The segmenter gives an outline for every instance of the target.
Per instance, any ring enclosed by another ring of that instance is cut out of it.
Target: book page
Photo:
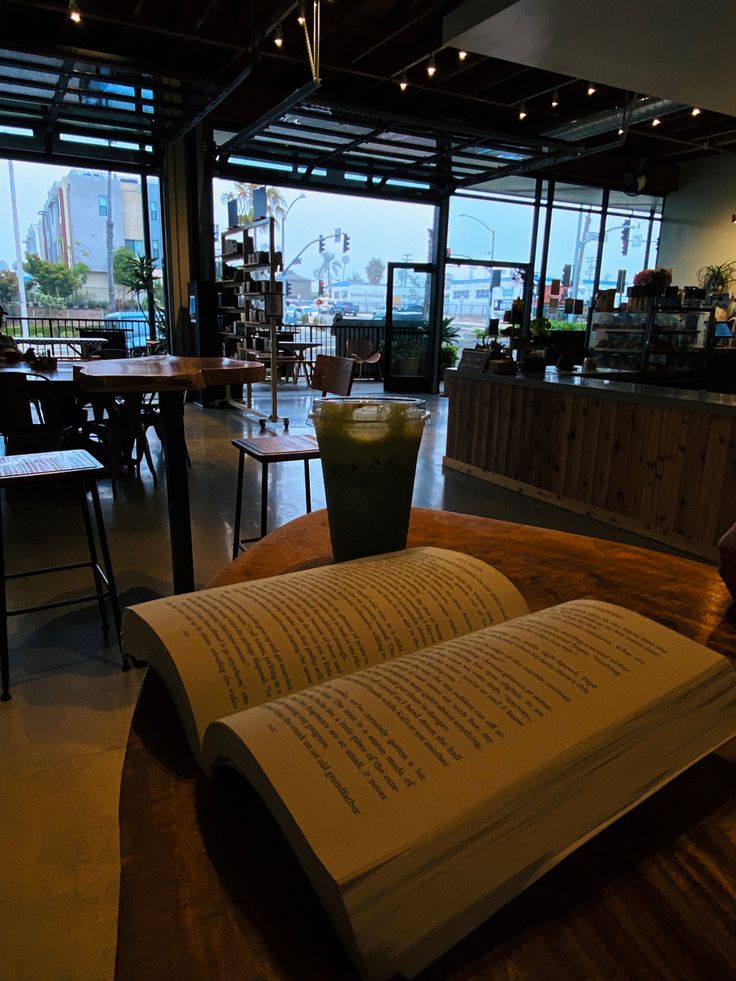
[[[212,726],[204,742],[208,763],[223,758],[233,761],[264,792],[264,774],[323,866],[337,882],[346,882],[437,833],[488,800],[504,797],[571,751],[595,739],[607,739],[625,720],[641,718],[657,704],[689,687],[721,678],[731,703],[730,732],[735,730],[736,686],[732,669],[724,658],[643,617],[608,604],[582,600],[547,609],[300,692]],[[714,730],[712,747],[725,738]]]
[[[421,548],[297,572],[288,575],[167,598],[139,605],[126,611],[123,626],[123,646],[130,653],[150,661],[169,685],[192,741],[198,750],[205,727],[213,720],[381,662],[525,613],[527,608],[519,592],[505,577],[481,560],[445,549]]]

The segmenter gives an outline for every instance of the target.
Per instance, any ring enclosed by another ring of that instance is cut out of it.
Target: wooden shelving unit
[[[283,317],[283,285],[276,275],[282,269],[282,256],[275,249],[275,218],[269,217],[225,230],[221,235],[222,255],[222,279],[216,283],[220,296],[217,311],[223,322],[219,331],[226,354],[234,344],[240,343],[247,348],[251,337],[258,329],[267,330],[270,343],[271,413],[260,412],[251,405],[228,397],[228,402],[259,418],[263,427],[267,419],[273,422],[283,421],[288,427],[288,419],[278,419],[278,329]],[[260,228],[268,228],[268,249],[255,249],[256,237],[250,233]]]

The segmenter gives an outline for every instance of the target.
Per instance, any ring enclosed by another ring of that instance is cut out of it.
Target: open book
[[[427,547],[144,603],[125,611],[122,640],[128,653],[148,660],[169,687],[195,755],[206,772],[221,762],[235,767],[255,786],[281,825],[362,976],[373,979],[412,976],[595,833],[736,733],[736,679],[727,659],[639,615],[609,604],[584,599],[530,614],[516,587],[496,570],[471,556]]]

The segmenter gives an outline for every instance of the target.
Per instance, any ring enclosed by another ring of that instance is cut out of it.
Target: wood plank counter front
[[[449,398],[448,436],[444,465],[668,544],[704,558],[715,559],[717,538],[736,520],[736,396],[558,375],[550,368],[544,379],[446,371],[445,391]]]

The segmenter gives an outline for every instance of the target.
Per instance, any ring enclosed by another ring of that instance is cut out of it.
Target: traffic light
[[[621,255],[628,255],[630,232],[630,228],[631,224],[630,220],[626,220],[621,230]]]
[[[324,295],[325,291],[325,285],[324,280],[319,280],[318,283],[318,296],[322,297]]]
[[[292,284],[290,281],[286,281],[286,295],[287,297],[292,295]]]
[[[350,237],[346,232],[343,235],[343,250],[342,248],[343,253],[347,253],[350,248]]]
[[[561,286],[565,287],[569,287],[571,284],[571,280],[572,266],[569,264],[565,264],[563,267],[563,271],[561,281]]]
[[[319,237],[319,252],[322,253],[325,251],[325,247],[324,238],[321,234]]]

